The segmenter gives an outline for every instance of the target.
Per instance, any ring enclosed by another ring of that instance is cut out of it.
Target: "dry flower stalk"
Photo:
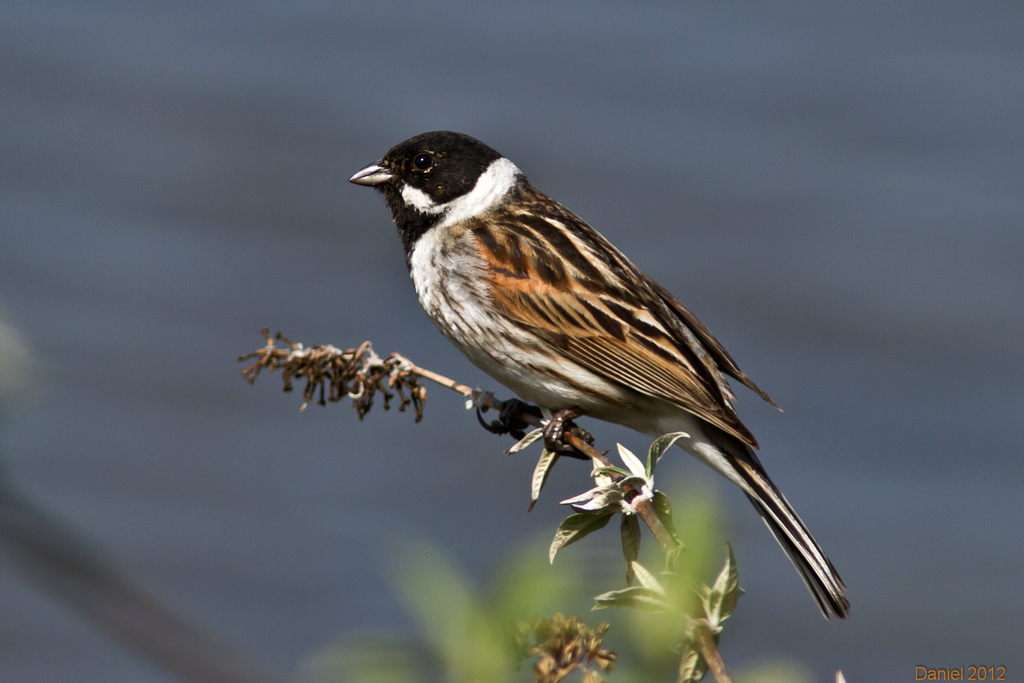
[[[361,420],[372,407],[374,398],[379,391],[382,396],[385,410],[389,409],[396,391],[400,400],[398,411],[403,411],[411,404],[415,411],[417,423],[421,420],[426,396],[426,388],[419,383],[418,369],[402,356],[395,352],[383,360],[375,353],[369,341],[363,342],[359,347],[342,351],[332,345],[320,345],[309,347],[290,341],[279,332],[272,337],[266,327],[261,330],[267,341],[266,347],[238,357],[239,361],[255,358],[255,362],[241,373],[252,384],[262,370],[281,371],[285,391],[293,391],[292,379],[296,377],[306,378],[302,410],[312,401],[325,406],[327,401],[337,402],[346,397],[352,398],[354,407]],[[275,339],[287,343],[287,348],[275,346]]]

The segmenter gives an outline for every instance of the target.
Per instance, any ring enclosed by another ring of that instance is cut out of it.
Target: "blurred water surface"
[[[1020,3],[635,3],[249,3],[213,0],[205,3],[7,2],[0,6],[0,301],[4,318],[29,340],[42,386],[3,420],[5,474],[21,491],[74,523],[168,602],[227,639],[288,670],[337,636],[361,629],[409,629],[409,620],[381,578],[390,545],[399,532],[435,539],[475,576],[485,575],[512,544],[552,532],[560,513],[553,502],[586,486],[582,470],[564,467],[534,514],[524,515],[532,459],[501,456],[508,442],[482,432],[454,396],[431,388],[425,421],[374,410],[361,424],[345,405],[298,412],[299,397],[281,395],[275,377],[244,385],[233,357],[263,344],[257,330],[266,325],[304,342],[354,346],[366,339],[468,383],[494,387],[438,335],[416,303],[388,215],[375,194],[344,181],[394,143],[425,130],[452,129],[475,135],[518,162],[535,184],[583,216],[695,311],[751,376],[787,410],[780,415],[742,391],[740,413],[762,443],[764,463],[830,554],[850,588],[853,616],[825,626],[791,567],[740,494],[724,487],[745,595],[722,643],[726,661],[738,665],[770,658],[801,659],[822,677],[841,666],[851,681],[911,681],[915,667],[1007,666],[1016,678],[1024,668],[1018,628],[1024,608],[1024,465],[1018,448],[1024,396],[1024,10]],[[45,595],[13,578],[0,581],[0,681],[170,681]],[[645,447],[635,434],[591,424],[602,443]],[[713,481],[680,453],[664,476]]]

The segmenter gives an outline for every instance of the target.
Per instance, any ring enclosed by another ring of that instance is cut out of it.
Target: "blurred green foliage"
[[[557,613],[580,614],[594,630],[605,620],[612,623],[601,647],[621,650],[615,670],[605,675],[613,682],[677,680],[686,621],[681,609],[700,610],[701,598],[696,587],[714,585],[723,557],[720,506],[713,490],[686,488],[674,492],[673,499],[678,501],[674,518],[686,548],[679,557],[673,575],[662,572],[665,558],[656,544],[647,542],[641,570],[683,601],[673,610],[653,613],[634,610],[605,610],[593,615],[587,609],[595,604],[584,595],[593,568],[581,565],[578,553],[562,552],[554,566],[546,563],[544,549],[534,545],[505,560],[485,588],[477,588],[439,549],[421,541],[406,541],[399,546],[391,574],[394,585],[413,617],[421,637],[415,639],[349,637],[311,657],[300,680],[305,683],[394,681],[398,683],[486,681],[492,683],[539,680],[531,662],[521,662],[524,629],[540,617],[550,618]],[[773,683],[781,679],[800,683],[811,680],[796,666],[774,665],[741,671],[736,683]],[[573,672],[566,680],[583,680],[584,674],[599,675],[596,665]],[[599,555],[582,553],[590,561],[620,562],[611,554]],[[615,542],[598,534],[590,542]],[[605,576],[615,572],[595,572]]]

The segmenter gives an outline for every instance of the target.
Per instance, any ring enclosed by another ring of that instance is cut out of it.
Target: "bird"
[[[588,223],[530,184],[523,172],[510,160],[474,137],[449,131],[433,131],[407,139],[353,175],[349,182],[379,190],[392,214],[418,300],[438,330],[475,365],[523,399],[554,412],[565,411],[619,424],[653,437],[677,431],[689,434],[677,444],[743,490],[804,580],[823,615],[845,618],[851,609],[843,581],[811,533],[766,472],[756,454],[759,443],[737,415],[728,378],[737,380],[770,404],[779,408],[742,370],[706,326],[673,295],[638,268]]]

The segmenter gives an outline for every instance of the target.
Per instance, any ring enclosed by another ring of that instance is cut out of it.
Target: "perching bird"
[[[406,260],[420,303],[439,330],[477,366],[525,400],[554,411],[574,409],[586,416],[621,424],[653,437],[680,430],[690,435],[676,443],[743,490],[800,573],[825,616],[846,617],[850,607],[843,582],[814,538],[766,473],[754,451],[758,442],[737,416],[726,374],[740,381],[769,403],[776,404],[744,374],[707,328],[670,293],[634,265],[590,225],[534,187],[511,161],[472,137],[452,132],[427,132],[399,144],[350,178],[353,183],[375,187],[384,195],[405,249]]]

